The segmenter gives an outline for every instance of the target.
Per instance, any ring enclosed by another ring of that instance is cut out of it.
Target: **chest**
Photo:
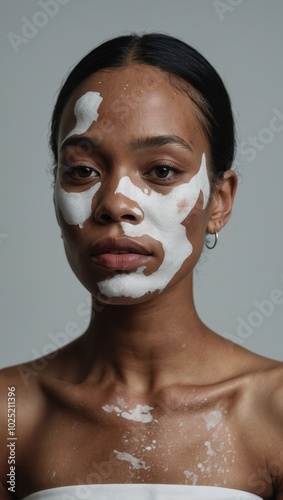
[[[203,411],[173,411],[165,413],[146,408],[139,408],[134,412],[119,412],[110,407],[90,418],[83,413],[56,412],[48,418],[36,432],[24,460],[20,462],[19,485],[22,477],[28,474],[33,490],[42,489],[71,484],[140,483],[157,483],[219,486],[242,489],[249,489],[247,482],[255,465],[252,454],[248,454],[238,428],[231,421],[223,408],[214,407]]]

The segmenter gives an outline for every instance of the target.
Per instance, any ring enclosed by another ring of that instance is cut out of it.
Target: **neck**
[[[112,379],[138,391],[147,392],[176,383],[185,383],[198,381],[207,353],[205,348],[209,331],[198,317],[194,304],[191,286],[181,292],[172,289],[156,298],[140,304],[119,306],[93,304],[93,313],[90,325],[84,337],[84,347],[86,355],[85,376],[91,376],[92,380],[99,379],[107,374],[107,379]]]

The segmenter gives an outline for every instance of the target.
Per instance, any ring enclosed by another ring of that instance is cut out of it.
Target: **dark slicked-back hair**
[[[224,171],[230,169],[234,160],[235,142],[234,122],[229,96],[221,78],[212,66],[197,50],[180,40],[168,35],[155,33],[141,35],[133,34],[119,37],[106,41],[90,52],[76,65],[67,78],[60,91],[53,112],[51,124],[50,145],[56,165],[58,154],[57,150],[58,146],[57,142],[59,126],[62,113],[70,97],[76,88],[92,74],[107,68],[120,68],[125,67],[132,63],[153,66],[162,70],[172,77],[172,83],[187,93],[197,106],[199,118],[210,144],[210,161],[212,177],[221,178]]]

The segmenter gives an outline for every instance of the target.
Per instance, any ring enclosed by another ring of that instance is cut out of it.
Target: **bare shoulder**
[[[16,498],[13,487],[9,482],[14,471],[13,467],[18,466],[22,455],[28,450],[36,431],[45,420],[50,404],[46,391],[46,387],[60,385],[60,381],[70,378],[69,373],[73,372],[75,346],[68,346],[52,353],[48,356],[0,370],[0,487],[0,498],[4,500]],[[17,464],[13,463],[17,455]]]
[[[80,339],[77,340],[58,350],[40,358],[0,370],[0,407],[1,431],[5,428],[4,422],[7,417],[7,406],[9,389],[13,388],[16,408],[18,427],[19,432],[23,429],[23,433],[27,434],[27,426],[30,430],[32,427],[44,413],[48,404],[45,388],[49,385],[55,385],[63,381],[73,383],[75,380],[78,372],[80,347]]]
[[[13,431],[12,426],[13,414],[15,414],[17,437],[20,438],[21,431],[31,426],[34,419],[36,419],[38,411],[40,408],[42,401],[40,386],[36,377],[28,379],[23,377],[22,370],[27,370],[29,365],[19,365],[0,370],[0,397],[1,401],[0,408],[0,427],[1,437],[7,439],[9,428],[9,417],[10,419],[10,426]]]
[[[33,409],[32,415],[36,416],[46,400],[44,392],[44,388],[48,380],[53,381],[52,383],[63,381],[73,382],[76,377],[79,365],[80,339],[78,339],[62,348],[47,355],[37,359],[0,370],[0,386],[1,408],[3,405],[3,399],[7,393],[9,387],[14,387],[16,392],[18,419],[21,419],[21,424],[24,424],[23,420],[26,413],[29,413],[29,421],[31,424],[31,417],[30,410]]]
[[[13,367],[0,370],[0,440],[1,444],[0,451],[0,494],[1,498],[5,499],[15,498],[15,487],[16,457],[18,452],[21,448],[28,434],[28,431],[33,429],[33,422],[36,418],[36,406],[33,401],[38,399],[38,392],[34,383],[26,384],[20,373],[17,366]]]
[[[255,423],[255,429],[261,421],[269,430],[269,436],[272,431],[276,434],[278,439],[280,436],[283,452],[283,362],[271,359],[252,352],[238,345],[232,344],[226,358],[227,362],[228,380],[239,389],[244,410],[243,415],[246,418]],[[262,441],[267,433],[261,436]]]
[[[256,372],[253,383],[254,389],[256,407],[257,409],[261,408],[261,413],[269,420],[276,433],[278,440],[281,440],[282,458],[283,461],[283,363],[278,361],[278,362],[271,361],[267,366],[261,369]]]
[[[272,408],[273,410],[277,409],[276,413],[281,410],[283,411],[283,362],[270,359],[250,352],[251,356],[247,358],[247,382],[251,392],[250,396],[252,397],[254,403],[258,402],[262,408],[267,405],[269,414]]]
[[[262,464],[253,473],[250,477],[251,486],[258,486],[260,494],[271,481],[277,495],[276,498],[283,498],[283,363],[256,355],[251,355],[250,360],[252,368],[245,378],[244,391],[243,391],[245,403],[242,408],[243,413],[242,418],[242,422],[244,422],[243,433],[244,438],[248,444],[250,452],[255,449],[258,457]]]
[[[246,396],[248,401],[252,402],[252,407],[258,410],[258,404],[261,408],[261,415],[266,408],[269,416],[274,411],[274,416],[283,413],[283,362],[267,358],[247,350],[240,347],[236,357],[241,360],[241,371],[240,376],[245,380]],[[282,432],[283,430],[282,422],[281,420]]]
[[[21,407],[24,400],[27,403],[29,399],[32,401],[35,393],[38,389],[37,377],[35,376],[31,377],[31,374],[35,375],[35,372],[31,368],[29,363],[26,364],[21,364],[6,368],[0,370],[0,374],[1,408],[2,409],[6,399],[11,387],[13,387],[18,396],[14,396],[20,398]]]

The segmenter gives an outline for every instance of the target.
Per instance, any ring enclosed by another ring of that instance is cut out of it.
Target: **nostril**
[[[106,214],[102,214],[101,216],[101,220],[105,221],[103,222],[108,222],[112,220],[112,217],[110,215]]]
[[[120,196],[119,197],[115,195],[115,197],[107,197],[103,196],[101,200],[98,204],[94,210],[94,218],[102,223],[106,224],[110,224],[114,222],[128,222],[132,224],[138,223],[143,219],[144,215],[142,210],[137,205],[134,201]]]
[[[101,215],[100,219],[104,222],[108,223],[109,222],[117,221],[121,220],[126,221],[135,221],[136,219],[135,215],[131,214],[124,214],[119,217],[113,217],[110,215],[106,213],[105,213]]]
[[[136,218],[134,215],[130,214],[126,214],[122,215],[121,219],[126,220],[135,220]]]

